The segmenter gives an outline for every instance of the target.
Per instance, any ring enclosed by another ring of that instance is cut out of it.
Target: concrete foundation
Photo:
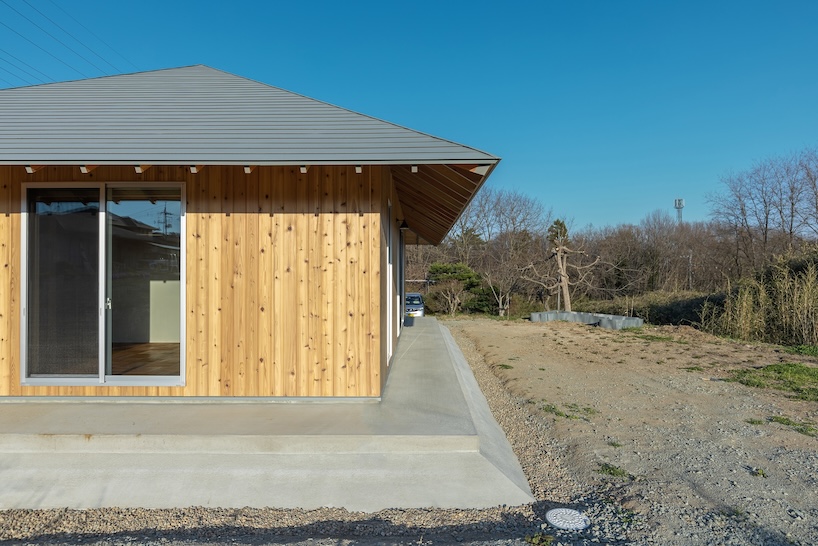
[[[534,500],[516,457],[492,415],[463,356],[448,331],[432,318],[409,319],[402,333],[382,400],[180,399],[6,399],[0,402],[0,508],[186,507],[190,506],[312,508],[329,506],[358,511],[419,507],[472,508],[525,504]]]

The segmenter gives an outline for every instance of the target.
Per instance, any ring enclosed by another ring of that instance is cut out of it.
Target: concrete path
[[[17,398],[0,401],[0,508],[88,508],[109,506],[159,508],[194,506],[312,508],[331,506],[363,511],[419,507],[470,508],[524,504],[534,500],[517,460],[490,411],[463,356],[447,329],[432,318],[411,320],[403,330],[382,400],[183,399],[85,398],[28,399]]]

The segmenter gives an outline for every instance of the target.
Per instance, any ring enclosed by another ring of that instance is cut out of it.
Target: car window
[[[422,301],[421,297],[417,296],[407,296],[406,303],[412,305],[421,305]]]

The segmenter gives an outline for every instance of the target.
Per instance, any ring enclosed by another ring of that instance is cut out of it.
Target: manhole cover
[[[557,528],[563,530],[582,530],[586,528],[590,525],[590,519],[579,511],[566,508],[557,508],[548,511],[545,516],[548,523]]]

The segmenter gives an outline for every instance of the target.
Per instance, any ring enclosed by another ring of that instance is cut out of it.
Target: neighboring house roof
[[[479,150],[425,134],[245,78],[200,65],[196,66],[0,90],[0,165],[392,165],[398,192],[411,229],[424,239],[436,244],[443,238],[499,159]]]

